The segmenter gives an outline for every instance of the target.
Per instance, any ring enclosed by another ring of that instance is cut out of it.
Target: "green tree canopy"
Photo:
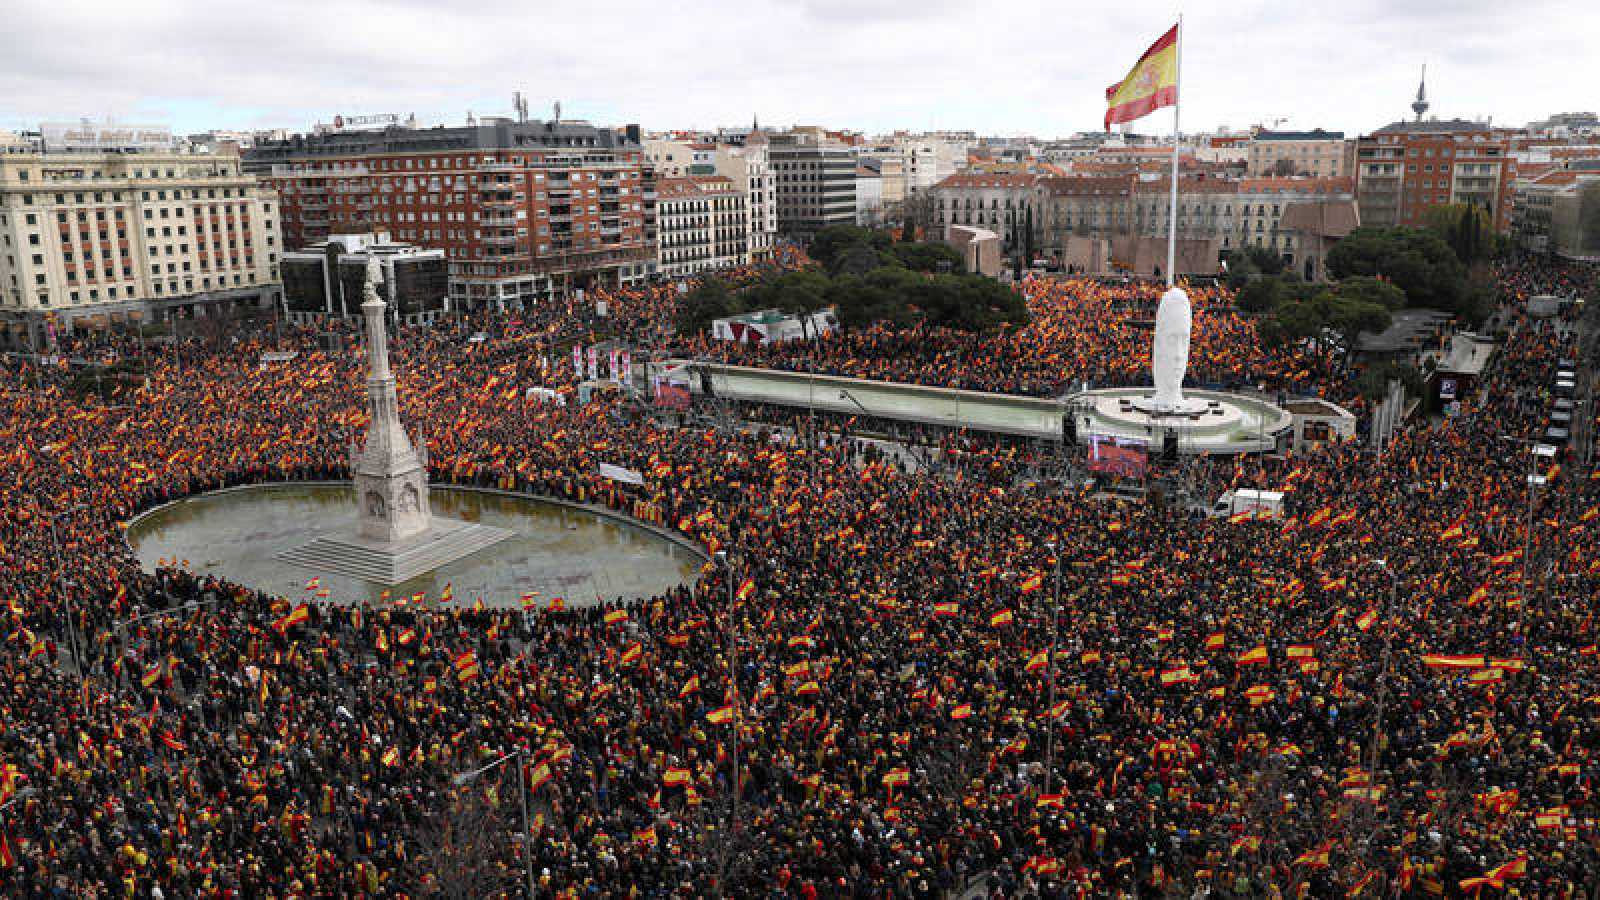
[[[1360,276],[1380,277],[1389,281],[1404,293],[1410,306],[1461,312],[1468,288],[1465,268],[1450,246],[1436,234],[1428,230],[1404,227],[1377,228],[1364,226],[1353,231],[1330,251],[1326,261],[1329,272],[1338,279]]]

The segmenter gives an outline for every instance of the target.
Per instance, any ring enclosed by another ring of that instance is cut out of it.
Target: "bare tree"
[[[444,900],[469,900],[500,895],[517,889],[521,867],[508,847],[515,828],[507,810],[516,802],[514,793],[507,799],[508,788],[498,779],[453,788],[442,794],[437,808],[424,810],[421,818],[404,831],[408,856],[404,865],[405,883],[416,886],[419,895]]]
[[[902,224],[909,224],[919,232],[923,240],[935,241],[943,239],[943,222],[939,221],[938,200],[930,188],[908,193],[901,205]]]

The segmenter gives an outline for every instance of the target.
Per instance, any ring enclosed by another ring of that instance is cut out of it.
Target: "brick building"
[[[471,126],[332,132],[258,144],[247,156],[248,165],[275,186],[282,196],[284,242],[291,250],[324,241],[333,233],[388,231],[398,241],[444,250],[449,260],[452,307],[534,302],[589,285],[631,283],[646,277],[654,250],[654,189],[645,167],[637,127],[617,131],[579,122],[493,120]]]
[[[1506,232],[1510,226],[1517,167],[1506,138],[1483,123],[1457,119],[1395,122],[1357,140],[1356,171],[1362,222],[1372,226],[1425,226],[1429,211],[1439,206],[1468,203],[1487,209],[1497,231]]]

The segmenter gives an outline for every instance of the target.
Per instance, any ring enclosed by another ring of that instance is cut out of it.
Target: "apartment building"
[[[474,125],[420,129],[393,126],[374,131],[337,131],[257,144],[245,159],[282,193],[284,242],[295,249],[326,240],[332,232],[387,231],[398,241],[444,250],[450,265],[450,294],[454,308],[537,303],[585,286],[635,283],[647,276],[654,253],[654,190],[646,171],[638,128],[612,130],[583,122],[492,119]]]
[[[811,130],[769,135],[769,157],[776,190],[776,207],[779,232],[795,240],[807,240],[825,226],[854,224],[856,217],[856,161],[852,150]]]
[[[1001,233],[1009,249],[1019,245],[1030,211],[1039,253],[1077,271],[1156,274],[1165,261],[1165,245],[1171,213],[1170,179],[1130,175],[1107,177],[962,174],[943,181],[935,190],[939,218],[947,225],[979,226]],[[1272,250],[1309,279],[1325,277],[1321,261],[1327,249],[1357,222],[1353,179],[1181,177],[1179,184],[1177,229],[1180,272],[1192,274],[1214,274],[1229,252],[1250,245]]]
[[[1356,171],[1362,222],[1373,226],[1425,226],[1429,211],[1443,205],[1468,203],[1487,209],[1498,232],[1510,230],[1516,168],[1507,139],[1483,123],[1458,119],[1395,122],[1357,140]]]
[[[1511,234],[1521,248],[1532,253],[1549,253],[1577,259],[1600,258],[1600,209],[1600,166],[1592,170],[1563,168],[1542,172],[1535,177],[1519,177],[1515,189],[1515,200]]]
[[[276,194],[242,171],[238,156],[185,153],[148,147],[75,149],[46,142],[20,146],[0,155],[0,344],[15,348],[43,348],[53,332],[181,317],[198,317],[271,306],[279,297],[279,212]]]
[[[730,179],[722,176],[695,176],[687,178],[663,178],[657,182],[657,215],[658,237],[656,273],[665,277],[676,278],[744,264],[750,262],[749,221],[746,206],[747,194]]]
[[[1000,236],[1002,252],[1008,254],[1026,244],[1025,236],[1030,219],[1036,236],[1042,233],[1043,217],[1042,203],[1045,197],[1045,179],[1031,174],[996,174],[962,173],[944,179],[931,189],[935,202],[935,219],[943,223],[947,232],[950,226],[973,226],[991,231]]]
[[[1259,131],[1248,141],[1246,174],[1257,177],[1281,176],[1342,177],[1350,174],[1353,145],[1345,140],[1344,132],[1330,132],[1320,128],[1309,131]]]
[[[716,174],[729,179],[745,194],[745,206],[748,218],[749,252],[751,259],[760,260],[770,256],[778,231],[778,218],[775,177],[771,166],[769,141],[765,133],[757,126],[746,134],[739,145],[717,144],[713,161]]]

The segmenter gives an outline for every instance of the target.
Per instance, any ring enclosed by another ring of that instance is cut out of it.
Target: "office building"
[[[277,186],[283,197],[285,243],[296,249],[326,240],[331,234],[382,230],[403,242],[445,251],[450,267],[450,292],[455,308],[532,303],[589,286],[629,284],[644,279],[653,256],[653,198],[636,126],[619,132],[581,122],[492,119],[474,125],[420,129],[392,126],[372,131],[333,131],[276,142],[258,142],[246,162]]]
[[[769,156],[776,189],[776,207],[778,231],[789,238],[802,241],[807,240],[825,226],[854,224],[856,217],[856,160],[850,148],[835,142],[813,130],[773,134],[769,136]]]
[[[1278,176],[1342,177],[1349,174],[1353,144],[1346,141],[1343,132],[1330,132],[1319,128],[1309,131],[1259,131],[1248,140],[1246,174],[1257,177]]]
[[[382,232],[331,236],[327,241],[284,254],[282,264],[285,312],[292,321],[322,317],[358,318],[369,261],[377,259],[384,278],[378,289],[390,315],[398,322],[413,324],[427,323],[449,311],[448,286],[448,263],[444,251],[393,242],[388,233]]]
[[[279,298],[279,214],[277,196],[241,170],[238,156],[178,153],[164,131],[44,126],[41,139],[0,155],[0,344],[15,348],[43,348],[50,333],[181,317],[214,316],[270,307]]]

